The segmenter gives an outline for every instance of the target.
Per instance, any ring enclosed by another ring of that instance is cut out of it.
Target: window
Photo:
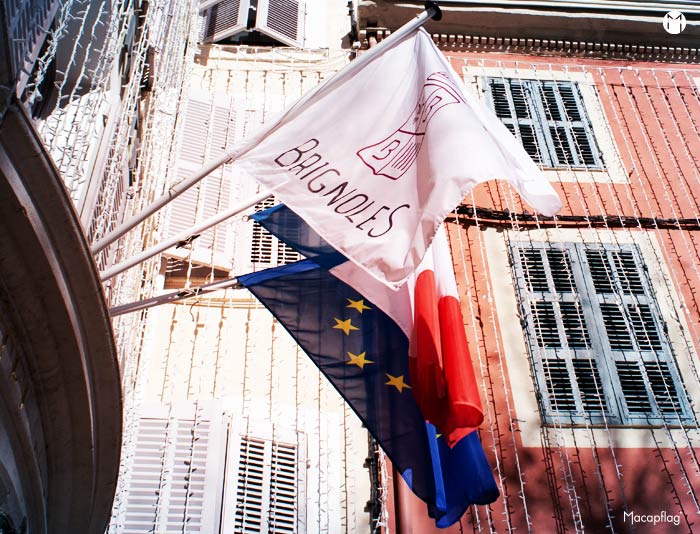
[[[252,239],[250,253],[250,259],[252,264],[261,264],[282,265],[292,263],[300,260],[303,257],[285,243],[280,241],[266,230],[258,223],[254,221],[253,226]],[[277,200],[273,197],[270,197],[256,204],[255,211],[262,211],[269,208],[277,204]]]
[[[180,120],[177,165],[174,170],[173,183],[187,179],[206,162],[218,157],[235,141],[237,128],[240,121],[239,110],[235,99],[227,95],[200,92],[189,96],[184,113]],[[232,187],[233,177],[230,165],[223,165],[194,186],[184,192],[170,203],[166,233],[169,237],[179,234],[211,217],[228,209],[232,199]],[[168,255],[177,258],[189,258],[193,263],[212,266],[229,271],[232,267],[234,233],[231,223],[222,223],[204,232],[187,245],[174,247],[168,251]]]
[[[511,245],[512,263],[538,395],[539,404],[545,423],[572,424],[598,424],[641,425],[678,424],[692,419],[686,392],[680,378],[642,257],[636,245],[619,245],[572,243],[516,243]]]
[[[536,162],[547,168],[569,168],[602,169],[604,165],[593,131],[591,122],[586,112],[582,95],[576,82],[547,80],[527,80],[503,78],[487,78],[486,86],[490,103],[497,116],[521,142],[528,153]]]
[[[202,403],[184,402],[171,405],[149,406],[145,408],[139,421],[127,493],[121,503],[122,533],[127,534],[150,532],[174,532],[203,533],[241,534],[265,532],[282,534],[304,531],[305,520],[306,435],[289,429],[279,429],[282,439],[273,438],[270,426],[263,423],[266,428],[254,436],[240,431],[240,419],[232,419],[216,401]]]
[[[234,524],[234,534],[243,534],[267,531],[281,534],[297,532],[297,522],[298,478],[297,469],[298,461],[296,444],[290,444],[244,436],[240,441]]]
[[[198,408],[192,404],[170,408],[166,406],[148,407],[139,422],[128,489],[123,506],[123,528],[119,531],[128,534],[138,534],[160,528],[159,532],[182,532],[182,526],[187,524],[187,532],[203,534],[217,530],[220,501],[221,492],[218,488],[222,485],[222,463],[224,459],[225,425],[220,412],[214,409]]]
[[[305,3],[298,0],[258,0],[253,4],[248,0],[200,0],[199,7],[202,19],[202,33],[200,37],[201,42],[209,43],[230,40],[244,44],[257,44],[261,35],[272,39],[276,42],[289,46],[302,46],[304,41]]]

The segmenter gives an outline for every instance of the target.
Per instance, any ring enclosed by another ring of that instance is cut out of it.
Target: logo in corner
[[[406,173],[415,162],[425,137],[428,124],[433,117],[444,107],[451,104],[464,103],[464,99],[445,72],[437,72],[429,75],[423,86],[419,100],[408,119],[392,134],[380,142],[365,147],[357,152],[358,157],[373,171],[374,175],[381,175],[396,181]]]

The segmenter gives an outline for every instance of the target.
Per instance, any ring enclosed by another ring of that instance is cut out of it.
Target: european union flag
[[[253,293],[274,315],[312,359],[361,419],[416,495],[427,503],[431,515],[439,527],[447,527],[459,519],[470,504],[491,504],[498,496],[498,490],[477,434],[473,431],[451,448],[436,433],[434,427],[426,423],[411,392],[408,364],[408,340],[403,331],[371,302],[311,259],[239,277],[239,281]]]

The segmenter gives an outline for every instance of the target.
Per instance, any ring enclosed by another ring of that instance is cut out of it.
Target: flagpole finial
[[[431,18],[434,20],[439,21],[442,19],[442,12],[437,2],[432,0],[425,0],[425,9],[427,10],[433,8],[434,12]]]

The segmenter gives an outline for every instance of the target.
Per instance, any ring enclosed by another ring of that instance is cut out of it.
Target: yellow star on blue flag
[[[344,321],[337,318],[334,318],[337,324],[331,328],[342,330],[346,334],[344,335],[349,335],[351,331],[360,329],[352,325],[351,319],[344,320]]]
[[[364,369],[364,365],[374,363],[373,361],[366,358],[366,352],[362,352],[358,354],[354,354],[348,351],[347,353],[351,361],[345,362],[349,365],[356,365],[362,369]]]
[[[346,300],[350,303],[345,307],[352,308],[356,310],[361,314],[362,314],[364,310],[368,310],[373,309],[366,305],[364,299],[352,300],[354,299],[347,298]]]
[[[395,388],[400,392],[407,388],[411,390],[411,386],[410,386],[404,382],[404,375],[394,376],[388,373],[385,373],[389,380],[384,385],[396,387]]]

